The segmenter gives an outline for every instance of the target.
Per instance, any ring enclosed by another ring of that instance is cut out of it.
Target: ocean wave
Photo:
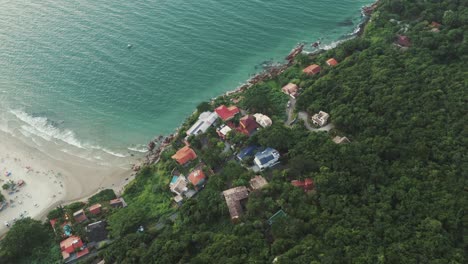
[[[131,151],[137,152],[144,153],[148,152],[148,150],[146,146],[142,145],[141,146],[131,147],[126,148]]]
[[[94,149],[97,149],[105,152],[111,155],[122,158],[128,157],[128,155],[123,154],[115,152],[105,148],[101,147],[97,147]]]
[[[79,148],[84,149],[84,147],[80,141],[76,137],[74,132],[68,129],[60,129],[52,125],[50,121],[45,117],[35,117],[30,115],[23,111],[19,110],[10,110],[9,112],[13,114],[17,118],[26,124],[26,125],[21,126],[23,129],[32,134],[39,136],[48,141],[55,139],[60,140],[68,144]]]
[[[59,140],[69,145],[85,150],[97,150],[102,151],[113,156],[122,158],[130,156],[124,154],[113,151],[103,147],[89,144],[78,140],[75,134],[72,130],[66,129],[61,129],[53,124],[57,124],[45,117],[37,117],[30,115],[24,111],[18,110],[10,110],[9,112],[13,114],[17,119],[21,120],[24,124],[21,125],[19,130],[24,136],[35,139],[31,136],[39,137],[47,141],[54,142],[55,140]],[[66,151],[67,153],[71,153],[70,151]]]

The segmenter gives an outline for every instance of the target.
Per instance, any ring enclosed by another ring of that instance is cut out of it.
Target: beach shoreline
[[[0,237],[8,231],[7,223],[11,226],[16,220],[26,217],[43,220],[49,211],[57,206],[84,199],[103,189],[114,189],[118,194],[133,175],[130,165],[126,168],[110,164],[102,165],[64,153],[58,159],[33,146],[29,145],[17,138],[0,131],[0,185],[12,182],[16,184],[21,180],[25,182],[22,187],[16,187],[16,191],[9,192],[5,190],[1,190],[8,205],[0,213]]]

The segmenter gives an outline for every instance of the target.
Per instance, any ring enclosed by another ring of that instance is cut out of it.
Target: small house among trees
[[[239,187],[232,188],[224,191],[223,192],[226,202],[231,218],[232,221],[237,222],[242,214],[243,214],[243,211],[241,201],[248,198],[248,191],[247,187],[243,186],[239,186]]]
[[[320,66],[316,64],[314,64],[309,66],[304,69],[303,68],[303,73],[307,74],[308,75],[313,75],[318,74],[321,70]]]
[[[257,190],[261,189],[267,185],[268,183],[266,179],[260,175],[256,175],[255,177],[250,180],[250,185],[252,190]]]
[[[321,111],[318,113],[313,115],[312,118],[313,123],[321,127],[327,124],[329,117],[330,117],[329,114],[323,111]]]
[[[282,88],[283,93],[284,93],[294,98],[297,97],[299,88],[296,84],[292,83],[289,83],[283,87]]]

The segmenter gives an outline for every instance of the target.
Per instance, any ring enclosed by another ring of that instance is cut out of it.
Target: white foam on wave
[[[57,143],[56,141],[58,140],[63,142],[74,147],[84,150],[99,150],[116,157],[122,158],[130,156],[124,154],[113,151],[103,147],[89,144],[81,141],[77,138],[75,133],[71,130],[67,129],[61,129],[52,125],[49,120],[45,117],[36,117],[32,116],[25,112],[20,110],[10,110],[9,112],[14,116],[25,124],[20,125],[19,130],[25,137],[32,138],[34,140],[33,136],[41,138],[47,141]],[[72,151],[64,151],[63,147],[61,150],[67,153],[72,153]]]
[[[47,141],[51,141],[55,139],[62,141],[68,144],[79,148],[84,149],[82,144],[76,137],[74,132],[68,129],[60,129],[54,126],[49,123],[47,118],[43,117],[35,117],[30,115],[23,111],[19,110],[10,110],[9,112],[15,116],[27,125],[20,126],[25,130],[32,134],[39,136]]]
[[[144,153],[148,152],[148,150],[146,146],[142,145],[141,146],[131,147],[126,148],[131,151],[137,152]]]

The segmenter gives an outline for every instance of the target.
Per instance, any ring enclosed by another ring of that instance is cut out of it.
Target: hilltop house
[[[346,137],[335,136],[333,139],[333,143],[334,142],[337,144],[350,143],[350,140]]]
[[[298,95],[298,93],[299,87],[295,84],[293,83],[289,83],[283,87],[282,88],[283,93],[284,93],[294,98]]]
[[[255,177],[250,180],[250,186],[252,190],[257,190],[261,189],[268,184],[267,180],[263,177],[260,175],[256,175]]]
[[[204,187],[204,185],[206,181],[206,177],[204,173],[201,169],[195,169],[189,174],[188,178],[189,182],[193,185],[196,190],[199,190]]]
[[[180,165],[184,165],[190,161],[191,161],[197,158],[197,156],[195,152],[188,146],[184,146],[184,147],[177,151],[171,158],[177,161]]]
[[[255,156],[254,162],[257,167],[261,170],[271,167],[277,164],[280,157],[280,155],[278,151],[272,148],[268,148],[264,150],[264,151],[256,153]]]
[[[307,74],[308,75],[313,75],[318,74],[321,70],[320,66],[316,64],[314,64],[309,66],[304,69],[303,68],[303,73]]]
[[[247,198],[248,198],[248,189],[244,186],[240,186],[238,187],[233,188],[223,191],[223,192],[226,202],[231,218],[232,221],[238,221],[243,212],[241,201]]]
[[[96,215],[98,215],[101,211],[102,205],[98,203],[99,204],[95,204],[89,207],[88,210],[91,214]]]
[[[338,63],[336,59],[332,58],[331,58],[326,61],[326,62],[328,66],[333,66],[331,67],[338,65]]]
[[[88,248],[84,248],[84,245],[80,237],[76,236],[70,236],[70,237],[60,242],[60,247],[63,259],[66,263],[76,260],[88,254],[89,254],[89,252]]]
[[[329,117],[330,117],[328,113],[321,111],[317,114],[314,114],[312,117],[312,119],[313,123],[321,127],[327,124]]]
[[[85,214],[84,210],[82,209],[80,210],[79,210],[74,213],[73,214],[74,220],[75,218],[76,223],[80,223],[83,222],[87,220],[87,216]]]
[[[257,123],[264,128],[272,125],[272,121],[269,117],[265,115],[260,113],[257,113],[253,115]]]
[[[187,136],[194,135],[198,135],[206,132],[211,125],[217,120],[218,116],[216,113],[207,111],[200,114],[200,115],[197,122],[191,127],[186,132]]]
[[[230,120],[231,119],[240,112],[238,108],[235,106],[226,107],[225,105],[221,105],[215,109],[216,114],[224,121]]]
[[[257,130],[258,126],[253,116],[249,115],[246,115],[240,119],[239,126],[237,129],[239,132],[245,135],[249,136],[255,132]]]

